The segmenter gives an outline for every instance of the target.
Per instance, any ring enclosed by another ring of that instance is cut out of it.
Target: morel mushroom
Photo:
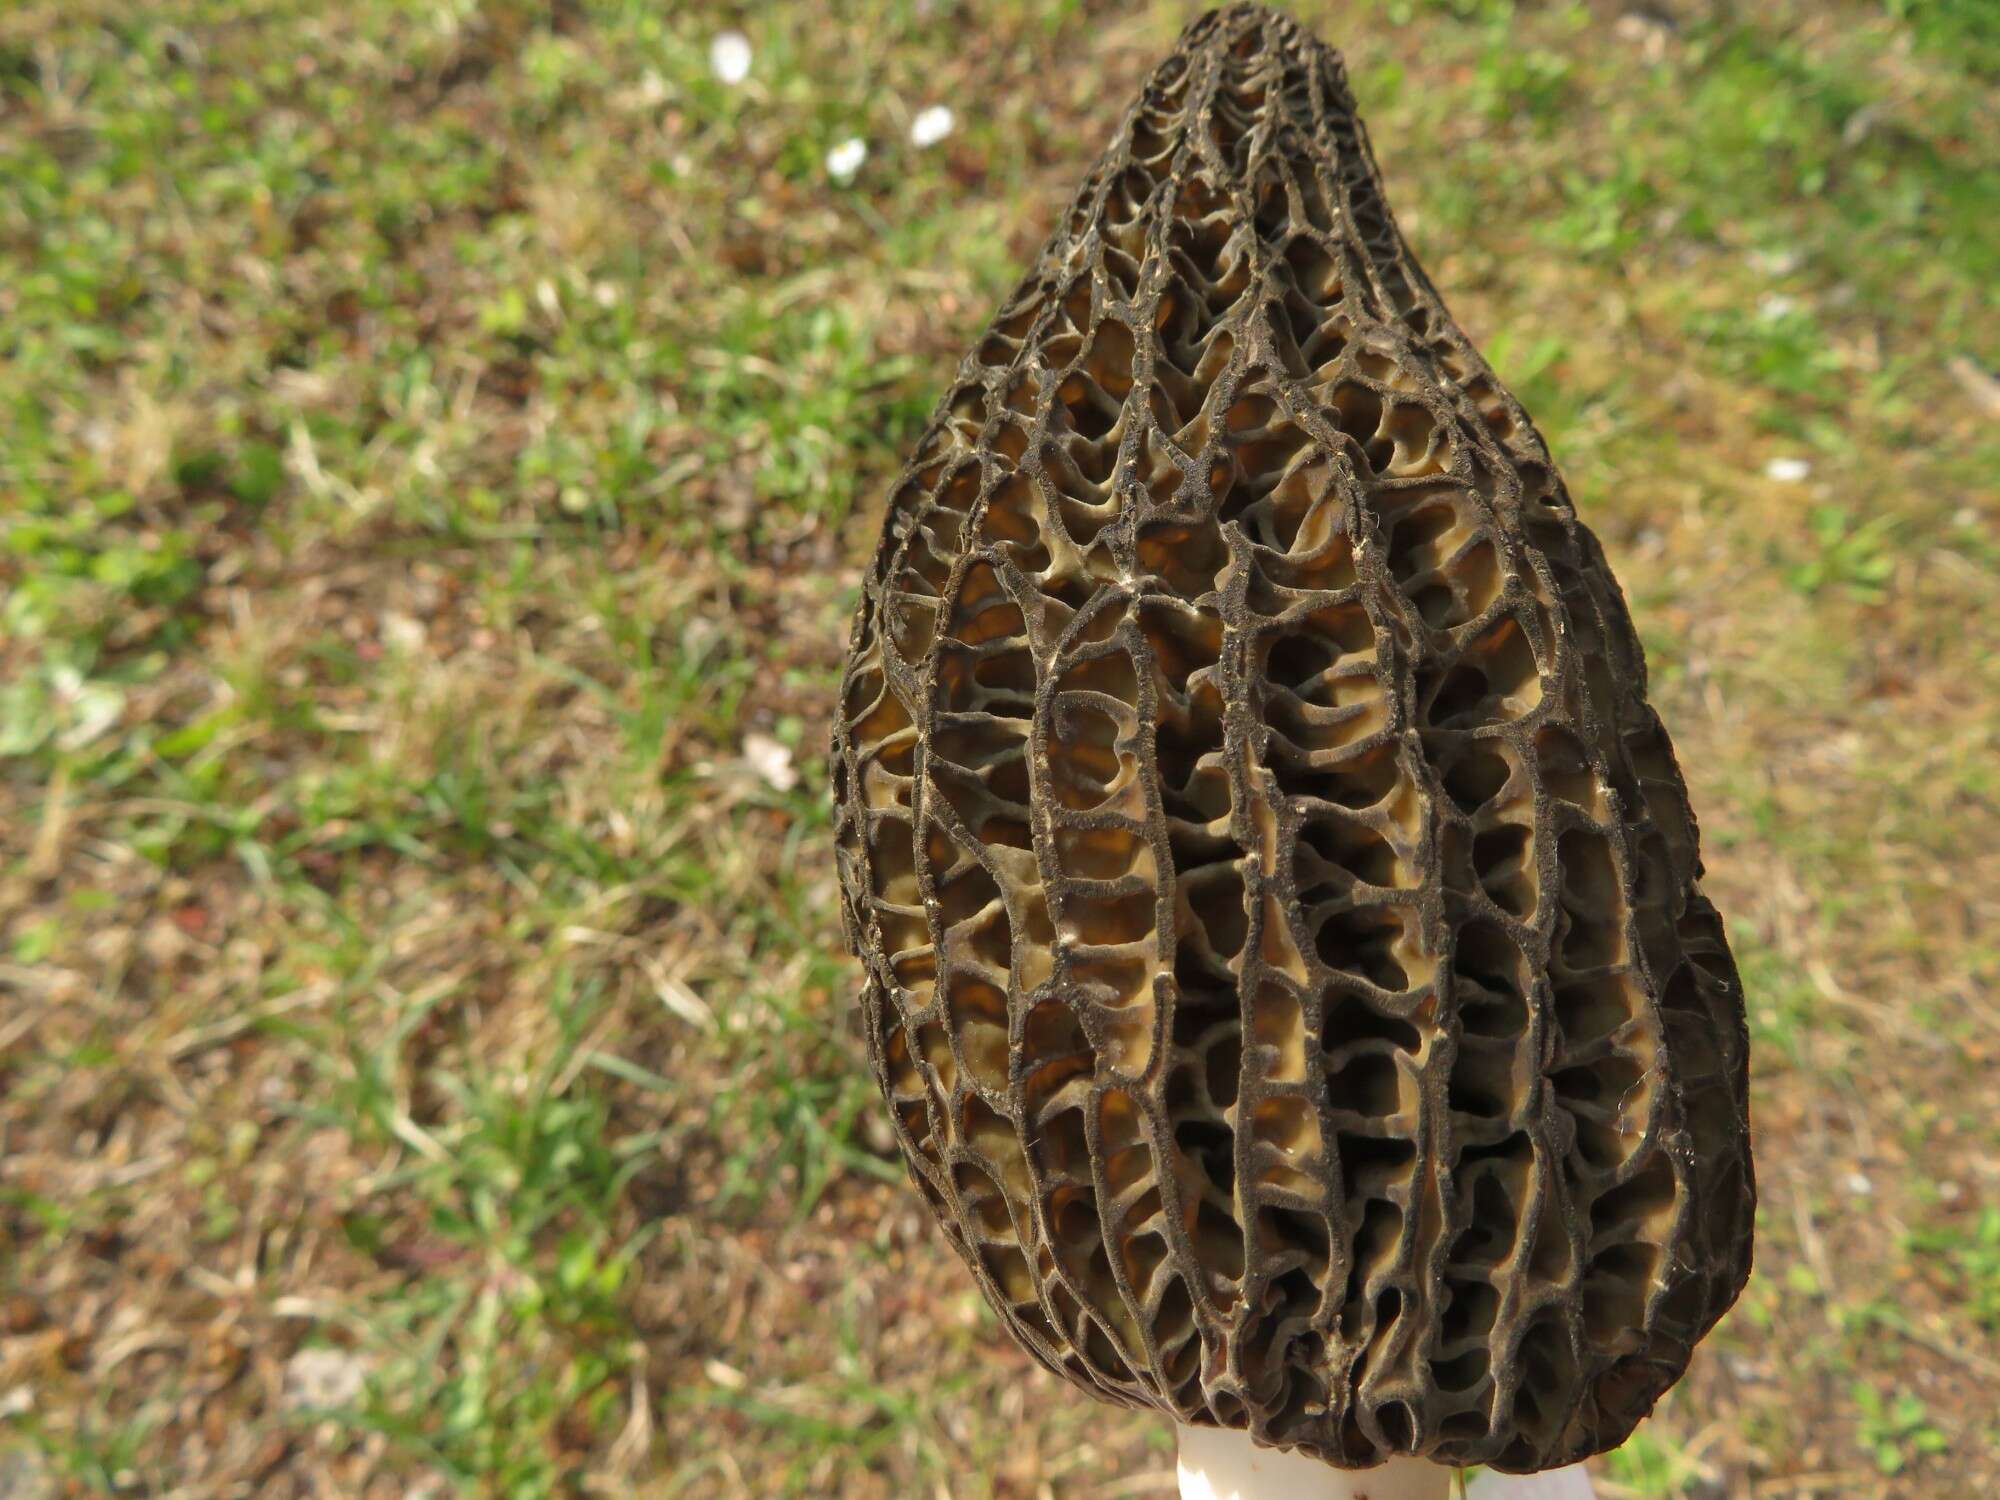
[[[1033,270],[969,355],[894,491],[852,639],[834,752],[840,870],[870,1052],[915,1182],[1007,1328],[1039,1361],[1088,1392],[1354,1469],[1401,1455],[1522,1472],[1570,1463],[1623,1441],[1745,1282],[1753,1223],[1742,996],[1718,915],[1701,893],[1695,824],[1620,592],[1525,413],[1456,326],[1393,224],[1339,56],[1284,17],[1244,4],[1199,20],[1149,80]]]

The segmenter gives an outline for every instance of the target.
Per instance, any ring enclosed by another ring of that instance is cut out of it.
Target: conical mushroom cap
[[[1360,1467],[1400,1452],[1524,1472],[1617,1445],[1671,1383],[1748,1275],[1753,1201],[1742,996],[1718,916],[1700,892],[1695,825],[1619,591],[1526,415],[1455,325],[1394,226],[1339,57],[1282,16],[1243,5],[1200,20],[1152,76],[1033,270],[977,343],[895,489],[854,632],[834,750],[840,870],[872,1058],[915,1182],[1009,1331],[1047,1366],[1092,1393]]]

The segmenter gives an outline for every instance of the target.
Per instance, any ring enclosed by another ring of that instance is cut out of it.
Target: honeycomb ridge
[[[1530,1472],[1616,1446],[1672,1382],[1748,1276],[1753,1199],[1742,995],[1718,915],[1701,893],[1695,824],[1619,590],[1526,415],[1455,325],[1393,224],[1339,56],[1278,14],[1243,5],[1198,20],[1149,80],[1037,263],[966,359],[894,491],[852,637],[832,755],[845,932],[867,972],[860,1004],[871,1058],[914,1181],[1010,1333],[1040,1362],[1090,1393],[1359,1468],[1398,1453]]]

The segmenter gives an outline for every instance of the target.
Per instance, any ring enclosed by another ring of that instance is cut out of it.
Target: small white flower
[[[336,1349],[314,1347],[298,1350],[285,1365],[280,1405],[287,1410],[308,1410],[347,1406],[359,1398],[365,1389],[369,1366],[362,1356]]]
[[[799,775],[793,763],[791,750],[780,741],[769,735],[754,732],[744,737],[743,758],[755,774],[777,791],[786,792],[798,785]]]
[[[1767,478],[1780,483],[1801,483],[1811,475],[1811,465],[1804,459],[1780,457],[1770,460],[1765,467],[1764,473]]]
[[[865,141],[857,137],[845,140],[829,151],[826,157],[826,169],[836,182],[845,183],[852,179],[865,161],[868,154],[868,147]]]
[[[946,105],[934,105],[924,109],[915,116],[910,127],[910,140],[917,149],[925,149],[940,142],[951,133],[955,124],[954,112]]]
[[[1766,294],[1760,301],[1757,310],[1760,321],[1775,322],[1783,319],[1797,310],[1798,304],[1794,298],[1780,293]]]
[[[381,641],[393,650],[407,654],[421,650],[425,643],[427,634],[424,625],[414,617],[396,610],[386,610],[380,616],[378,630]]]
[[[732,87],[742,83],[748,76],[751,69],[753,55],[749,39],[740,32],[732,30],[718,34],[712,41],[709,56],[711,69],[717,79],[724,84]]]
[[[1866,1174],[1857,1171],[1848,1175],[1845,1184],[1850,1194],[1859,1197],[1871,1196],[1874,1191],[1872,1181]]]

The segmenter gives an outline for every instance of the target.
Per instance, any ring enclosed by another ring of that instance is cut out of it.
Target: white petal
[[[789,791],[798,784],[799,776],[793,764],[791,750],[776,738],[760,733],[750,733],[743,741],[744,760],[761,779],[778,791]]]
[[[362,1357],[335,1349],[313,1347],[299,1350],[288,1361],[283,1372],[283,1388],[279,1404],[286,1410],[298,1410],[346,1406],[358,1399],[365,1388],[369,1365]]]
[[[858,138],[850,138],[836,146],[826,156],[826,167],[829,173],[836,181],[845,182],[852,179],[866,160],[868,149],[866,142]]]
[[[1800,483],[1811,475],[1811,465],[1803,459],[1782,457],[1769,460],[1764,470],[1766,477],[1779,483]]]
[[[107,684],[91,682],[79,689],[70,702],[72,722],[57,738],[58,747],[65,751],[76,751],[91,743],[117,724],[124,711],[126,700],[122,690]]]
[[[934,105],[923,110],[913,119],[910,129],[910,138],[914,146],[921,149],[937,144],[950,134],[955,124],[954,112],[946,105]]]
[[[748,76],[751,69],[753,55],[749,39],[740,32],[731,30],[721,33],[712,40],[709,56],[712,72],[723,84],[732,86],[742,83]]]
[[[427,632],[423,624],[412,616],[393,610],[385,610],[379,618],[379,636],[393,650],[409,653],[421,650],[426,641]]]

